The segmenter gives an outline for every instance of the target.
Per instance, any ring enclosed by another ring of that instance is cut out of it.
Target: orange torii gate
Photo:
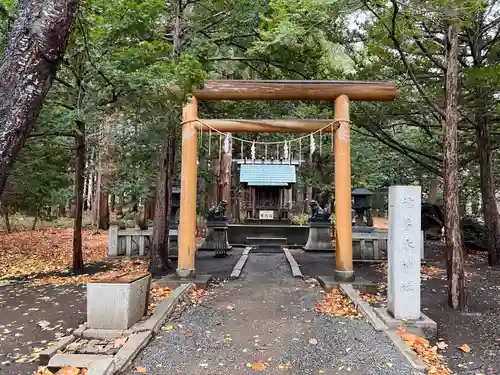
[[[334,150],[335,170],[336,259],[335,279],[339,281],[354,281],[352,253],[351,182],[350,139],[350,124],[349,105],[350,101],[384,101],[393,100],[397,93],[395,84],[391,82],[334,81],[257,81],[235,80],[215,80],[205,82],[203,88],[194,91],[192,99],[183,109],[182,138],[181,193],[179,229],[177,276],[182,279],[195,278],[197,171],[197,155],[198,131],[208,131],[212,128],[221,132],[278,132],[303,133],[314,132],[331,124],[330,130],[335,132]],[[197,120],[198,100],[292,100],[335,101],[335,120]]]

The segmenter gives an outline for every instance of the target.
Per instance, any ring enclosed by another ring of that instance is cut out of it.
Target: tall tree
[[[51,0],[43,1],[20,1],[18,15],[13,23],[8,42],[0,62],[0,130],[0,197],[4,191],[9,171],[23,145],[37,118],[44,100],[50,88],[56,73],[58,65],[66,50],[71,28],[74,22],[78,6],[79,0]]]
[[[450,307],[463,310],[466,306],[464,273],[463,240],[460,226],[458,182],[459,178],[458,149],[458,57],[459,45],[458,41],[459,35],[458,12],[454,9],[446,10],[447,23],[446,28],[446,40],[447,44],[446,57],[445,104],[443,123],[443,129],[444,133],[443,140],[444,174],[445,218],[445,232],[447,251],[448,294]]]

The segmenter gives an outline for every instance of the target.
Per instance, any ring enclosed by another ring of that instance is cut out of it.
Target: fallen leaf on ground
[[[266,368],[267,367],[266,364],[260,361],[257,361],[252,363],[251,368],[256,371],[264,371]]]
[[[203,299],[207,292],[204,289],[198,288],[193,284],[189,292],[189,298],[192,305],[198,305],[202,303]]]
[[[128,341],[128,337],[121,337],[116,339],[115,339],[114,343],[114,347],[117,348],[121,347],[122,346]]]
[[[469,353],[471,350],[469,346],[467,345],[469,344],[464,344],[459,347],[457,348],[466,353]]]
[[[440,341],[436,344],[437,348],[438,348],[442,350],[446,349],[448,347],[448,343],[447,345],[444,341]]]
[[[355,306],[349,298],[340,292],[339,288],[334,288],[329,293],[325,293],[322,299],[316,304],[315,309],[316,312],[323,313],[333,316],[344,317],[357,318],[361,318],[361,314],[357,310]]]
[[[164,331],[170,332],[175,329],[175,326],[171,324],[167,325],[163,327],[162,328],[163,332]]]
[[[40,328],[45,329],[50,326],[50,322],[46,321],[47,320],[43,320],[38,322],[37,323],[37,324]]]
[[[142,367],[136,367],[136,372],[139,373],[145,373],[147,372],[146,368]]]
[[[437,346],[431,347],[429,341],[410,332],[409,333],[405,327],[401,327],[396,330],[397,332],[404,341],[417,355],[425,364],[429,375],[452,375],[452,371],[448,368],[442,355],[437,354]]]
[[[185,332],[184,335],[186,337],[192,337],[194,335],[193,332]]]
[[[279,364],[278,367],[280,369],[289,369],[291,368],[291,364],[289,363],[285,363],[287,364]]]
[[[149,295],[148,307],[147,316],[151,315],[156,311],[157,303],[166,298],[169,297],[172,292],[172,289],[168,287],[160,287],[156,285],[155,286],[154,282],[150,290]]]
[[[79,375],[80,371],[80,369],[75,367],[68,367],[70,366],[62,368],[60,370],[55,373],[55,375]]]

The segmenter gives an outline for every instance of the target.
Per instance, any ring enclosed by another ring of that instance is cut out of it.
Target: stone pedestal
[[[329,222],[317,222],[311,221],[309,224],[309,234],[307,242],[303,250],[310,251],[333,251],[334,249],[331,238],[331,232],[332,224]]]
[[[147,311],[148,304],[147,303],[151,278],[151,274],[147,272],[136,272],[123,276],[100,280],[96,282],[87,283],[87,317],[88,327],[92,329],[97,329],[126,330],[141,319]]]
[[[204,242],[198,249],[199,250],[211,251],[215,251],[217,245],[217,241],[219,240],[218,236],[222,236],[226,232],[224,244],[222,248],[228,251],[232,249],[232,247],[229,243],[227,239],[227,231],[228,225],[227,221],[216,221],[210,222],[210,220],[207,224],[207,231]]]
[[[168,257],[171,258],[178,258],[178,226],[173,224],[170,228],[169,233],[169,250]]]

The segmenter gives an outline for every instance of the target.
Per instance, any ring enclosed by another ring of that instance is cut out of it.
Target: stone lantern
[[[178,258],[178,228],[179,224],[178,217],[178,213],[180,206],[180,187],[172,187],[172,197],[170,217],[169,234],[169,258]]]
[[[358,227],[359,229],[363,228],[363,232],[369,229],[368,227],[373,227],[373,221],[371,213],[372,203],[371,198],[374,194],[372,192],[366,189],[362,188],[357,188],[352,191],[353,204],[352,206],[355,213],[354,228]]]

